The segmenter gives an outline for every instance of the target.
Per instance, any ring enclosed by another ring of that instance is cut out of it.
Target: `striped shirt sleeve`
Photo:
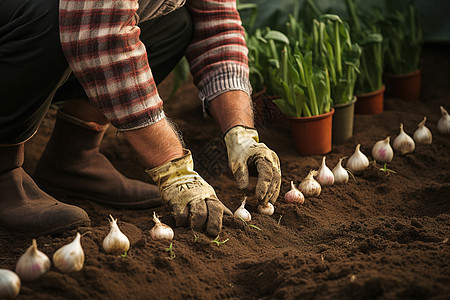
[[[139,38],[140,30],[136,25],[136,13],[138,5],[136,0],[111,0],[107,1],[89,0],[60,0],[60,35],[62,48],[71,69],[83,87],[90,100],[109,120],[118,130],[129,130],[148,126],[164,118],[164,114],[161,101],[149,66],[145,47]]]
[[[186,4],[194,23],[194,32],[193,39],[187,51],[186,56],[190,64],[194,81],[200,92],[199,96],[203,103],[205,112],[208,112],[208,105],[210,101],[222,93],[232,90],[240,90],[245,92],[250,95],[252,90],[249,80],[248,58],[247,55],[248,52],[245,41],[245,32],[242,26],[239,14],[236,8],[236,0],[188,0]]]

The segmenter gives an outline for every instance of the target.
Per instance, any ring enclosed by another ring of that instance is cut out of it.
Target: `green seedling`
[[[215,239],[211,241],[211,243],[215,243],[218,247],[219,246],[226,243],[229,239],[227,237],[227,239],[223,241],[219,241],[219,234]]]
[[[387,168],[387,164],[385,163],[383,167],[379,169],[381,171],[386,173],[386,177],[387,176],[391,173],[395,173],[394,174],[398,172],[395,171]]]
[[[176,256],[173,249],[173,243],[170,243],[169,248],[164,249],[168,252],[169,252],[169,259],[174,259]]]
[[[194,243],[197,243],[199,239],[199,235],[193,230],[192,229],[194,236]]]
[[[240,217],[239,218],[244,222],[245,226],[256,229],[260,231],[262,231],[261,228],[258,227],[254,225],[250,224],[246,221]]]
[[[121,258],[126,258],[128,254],[129,253],[125,252],[119,256],[123,257]]]

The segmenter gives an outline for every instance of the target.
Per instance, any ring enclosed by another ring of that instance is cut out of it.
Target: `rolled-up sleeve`
[[[194,81],[200,91],[199,96],[203,103],[205,111],[207,111],[209,102],[222,93],[233,90],[240,90],[245,92],[250,96],[252,89],[249,81],[248,52],[245,41],[245,31],[242,26],[240,17],[236,7],[236,0],[188,0],[186,4],[194,23],[194,32],[193,39],[188,48],[186,56],[190,64]]]
[[[91,103],[98,107],[113,125],[120,130],[132,130],[150,125],[164,118],[164,114],[161,101],[149,66],[145,47],[139,38],[140,30],[136,25],[135,15],[138,8],[137,0],[114,0],[110,1],[84,0],[60,0],[60,35],[62,48],[71,69],[83,87]]]

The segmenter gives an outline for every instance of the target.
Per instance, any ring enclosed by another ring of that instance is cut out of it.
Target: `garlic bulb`
[[[170,240],[174,238],[174,233],[173,229],[169,226],[165,224],[162,223],[157,216],[155,212],[153,212],[153,221],[155,222],[155,226],[150,230],[150,234],[153,240],[162,239],[166,239]]]
[[[326,157],[324,156],[322,160],[322,163],[318,171],[318,175],[316,176],[317,180],[321,185],[322,186],[331,186],[334,182],[334,176],[332,172],[326,165]]]
[[[319,196],[321,192],[321,186],[319,182],[314,179],[314,177],[319,173],[315,170],[311,170],[304,180],[300,183],[299,188],[302,193],[307,197],[312,196]]]
[[[12,299],[14,298],[19,294],[20,290],[21,282],[19,277],[17,274],[10,270],[6,269],[0,269],[0,299],[7,299],[5,298]]]
[[[130,247],[130,243],[128,238],[121,232],[117,224],[117,219],[114,219],[110,214],[109,216],[111,220],[108,220],[111,228],[109,233],[103,241],[103,246],[104,250],[108,253],[117,254],[122,254],[128,251]]]
[[[288,203],[296,203],[303,204],[305,200],[304,197],[304,196],[295,186],[292,180],[291,182],[291,190],[286,193],[284,197],[285,201]]]
[[[84,252],[82,248],[80,240],[81,240],[81,235],[77,232],[75,239],[70,243],[60,248],[54,253],[53,258],[53,262],[56,268],[58,268],[62,272],[70,272],[82,270],[83,266],[85,257]]]
[[[332,171],[334,176],[335,182],[337,184],[342,184],[347,183],[349,178],[347,170],[345,170],[342,166],[342,162],[343,158],[340,158],[337,164],[333,169]]]
[[[438,132],[442,134],[449,135],[450,133],[450,117],[447,111],[441,106],[440,105],[441,115],[442,115],[437,125]]]
[[[346,164],[346,165],[350,170],[354,172],[358,172],[363,170],[368,167],[369,163],[369,161],[367,157],[360,150],[360,145],[359,143],[356,147],[354,154],[349,158]]]
[[[400,127],[400,132],[398,136],[395,139],[393,143],[393,148],[401,154],[406,154],[414,151],[415,147],[415,145],[414,141],[409,135],[404,132],[403,128],[403,124],[401,122]]]
[[[244,197],[244,198],[239,208],[234,212],[234,216],[237,218],[242,218],[244,221],[249,222],[251,219],[251,215],[249,211],[245,208],[245,205],[247,197]]]
[[[30,281],[34,280],[38,278],[45,273],[50,269],[51,263],[47,255],[42,252],[38,250],[36,240],[32,239],[32,244],[27,250],[19,259],[17,263],[15,271],[20,278],[24,281]]]
[[[372,156],[376,162],[383,163],[388,163],[392,161],[394,153],[392,148],[390,145],[390,137],[385,138],[387,139],[381,140],[375,143],[372,149]]]
[[[432,136],[431,132],[425,125],[427,119],[425,116],[423,120],[418,125],[418,129],[414,132],[413,137],[414,141],[418,143],[427,144],[431,144],[432,142]]]
[[[257,210],[260,214],[269,215],[269,216],[273,214],[274,212],[274,207],[272,203],[268,202],[267,204],[263,205],[258,205]]]

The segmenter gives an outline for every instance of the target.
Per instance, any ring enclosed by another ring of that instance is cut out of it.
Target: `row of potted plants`
[[[349,18],[345,23],[339,16],[331,14],[322,14],[313,0],[306,0],[305,5],[310,5],[315,15],[311,24],[306,24],[291,16],[283,33],[269,28],[256,29],[254,34],[246,36],[249,53],[250,76],[254,89],[264,91],[263,95],[272,95],[265,99],[264,109],[275,110],[270,106],[272,102],[291,122],[297,150],[302,155],[328,153],[331,149],[331,131],[333,143],[341,143],[353,135],[353,113],[375,114],[383,112],[384,87],[383,82],[383,71],[390,72],[384,79],[393,97],[400,97],[392,88],[392,80],[397,79],[400,73],[408,72],[412,69],[418,69],[422,39],[420,25],[414,6],[410,5],[406,12],[395,11],[386,18],[376,9],[370,13],[358,14],[359,10],[354,0],[345,0]],[[408,95],[407,100],[416,101],[418,96]],[[403,48],[403,40],[408,40],[408,46]],[[318,127],[319,123],[324,123],[325,128]],[[420,81],[414,85],[420,89]],[[409,50],[408,55],[402,53]],[[298,129],[304,131],[297,134]]]

